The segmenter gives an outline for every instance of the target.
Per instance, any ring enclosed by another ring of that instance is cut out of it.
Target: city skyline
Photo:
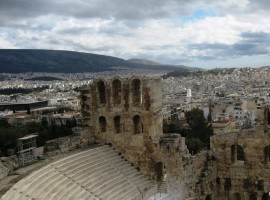
[[[157,0],[139,1],[125,1],[121,0],[103,1],[61,1],[43,1],[39,0],[34,2],[14,0],[10,1],[0,0],[0,49],[7,49],[15,48],[22,49],[48,49],[67,50],[100,54],[118,57],[123,59],[138,58],[152,60],[166,64],[175,64],[206,68],[225,67],[256,67],[269,65],[270,24],[268,20],[270,3],[266,0],[254,1],[248,0],[232,1],[234,0],[218,1],[208,0],[202,1],[196,0],[191,2],[174,0],[168,1]]]

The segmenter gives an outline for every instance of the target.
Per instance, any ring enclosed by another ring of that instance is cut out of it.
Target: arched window
[[[140,105],[141,103],[141,81],[138,79],[134,79],[132,82],[132,99],[133,105]]]
[[[100,116],[99,119],[99,128],[100,132],[106,132],[106,124],[107,126],[106,122],[106,118],[104,116]]]
[[[142,130],[141,119],[139,115],[135,115],[133,118],[134,133],[134,134],[138,134],[142,132]]]
[[[237,161],[244,161],[244,151],[242,146],[238,145],[234,144],[236,145],[232,145],[231,148],[231,158],[232,162]]]
[[[242,147],[243,146],[237,145],[237,160],[240,161],[244,161],[244,151]]]
[[[98,87],[99,99],[100,104],[105,104],[106,102],[106,94],[105,89],[106,91],[105,86],[105,85],[103,81],[99,81],[98,83]]]
[[[266,146],[264,149],[264,160],[265,164],[268,164],[270,160],[270,146]]]
[[[120,116],[116,116],[115,118],[114,116],[114,124],[115,132],[117,133],[121,133],[121,117]]]
[[[239,193],[234,193],[233,196],[233,200],[241,200],[241,197]]]
[[[121,84],[120,80],[116,79],[117,80],[114,80],[112,84],[113,88],[113,103],[116,104],[120,104],[121,102]]]

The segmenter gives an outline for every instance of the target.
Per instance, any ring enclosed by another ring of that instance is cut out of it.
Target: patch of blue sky
[[[214,10],[211,8],[207,8],[209,9],[198,9],[193,12],[192,15],[185,16],[181,18],[184,22],[197,21],[204,19],[207,17],[213,17],[218,16],[218,13]]]

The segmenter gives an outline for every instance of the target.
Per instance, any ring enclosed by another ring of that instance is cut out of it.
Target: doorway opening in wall
[[[117,80],[114,80],[112,84],[113,88],[113,103],[116,104],[120,104],[121,102],[121,84],[120,80],[116,79]]]
[[[119,116],[115,116],[114,119],[114,123],[115,133],[121,133],[121,117]]]
[[[165,164],[164,166],[162,162],[158,162],[155,164],[155,168],[156,178],[157,182],[160,182],[165,181],[166,177],[166,169]]]
[[[134,133],[134,134],[138,134],[142,132],[142,130],[141,119],[139,115],[135,115],[133,118]]]
[[[99,119],[99,129],[101,133],[104,132],[106,132],[106,118],[104,116],[100,116]]]
[[[133,105],[137,106],[141,104],[141,81],[138,79],[134,79],[132,82],[132,101]]]
[[[103,81],[99,81],[98,83],[98,87],[99,101],[100,104],[106,104],[106,92],[105,85]]]

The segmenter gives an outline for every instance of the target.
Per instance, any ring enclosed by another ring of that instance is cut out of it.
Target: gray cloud
[[[184,1],[170,0],[172,1],[154,0],[132,0],[128,1],[124,0],[116,0],[112,1],[102,0],[95,1],[80,0],[76,1],[66,0],[61,0],[57,1],[53,0],[37,0],[33,1],[23,0],[0,0],[0,11],[2,18],[1,22],[3,23],[7,20],[9,21],[11,20],[25,18],[30,19],[34,17],[48,15],[50,14],[62,16],[71,16],[81,18],[97,18],[108,19],[112,18],[120,20],[139,20],[151,18],[161,18],[170,16],[172,12],[186,14],[190,3]]]
[[[270,45],[270,35],[269,33],[259,32],[245,32],[241,34],[242,39],[238,42],[234,44],[230,45],[222,44],[210,44],[206,43],[198,44],[188,44],[188,45],[187,49],[191,49],[199,51],[198,55],[194,56],[190,55],[185,55],[191,59],[194,57],[198,59],[205,60],[215,60],[228,58],[246,56],[269,55],[270,53],[268,48]]]
[[[0,40],[19,48],[40,48],[73,50],[105,54],[125,58],[137,57],[155,60],[159,62],[176,64],[198,60],[208,61],[247,56],[268,55],[270,43],[270,31],[266,28],[265,32],[253,32],[251,27],[256,15],[252,15],[251,22],[245,21],[245,17],[254,12],[266,17],[270,16],[265,13],[270,7],[270,0],[250,0],[247,5],[231,1],[196,0],[192,1],[178,0],[108,0],[79,0],[75,1],[67,0],[0,0]],[[195,20],[203,22],[204,16],[195,16],[198,10],[212,11],[218,16],[207,16],[209,20],[197,25]],[[215,28],[213,24],[222,24],[222,31],[213,32]],[[191,16],[195,21],[184,22],[184,16]],[[228,22],[224,20],[222,16],[228,17]],[[215,17],[220,17],[220,21],[215,21]],[[243,3],[246,0],[238,0]],[[247,25],[242,26],[244,21]],[[224,25],[224,36],[223,33],[223,23]],[[261,21],[260,29],[263,24]]]
[[[252,1],[254,0],[249,0],[250,4],[250,9],[251,7],[254,11],[258,11],[258,9],[268,11],[269,13],[270,5],[270,1],[268,0],[260,0]]]
[[[56,33],[59,34],[69,34],[73,35],[86,34],[95,33],[95,31],[89,28],[85,27],[78,27],[74,28],[65,28],[57,31]]]
[[[249,43],[264,44],[270,44],[270,35],[269,33],[261,32],[244,32],[241,34],[241,38],[242,37],[244,41],[248,41]]]

